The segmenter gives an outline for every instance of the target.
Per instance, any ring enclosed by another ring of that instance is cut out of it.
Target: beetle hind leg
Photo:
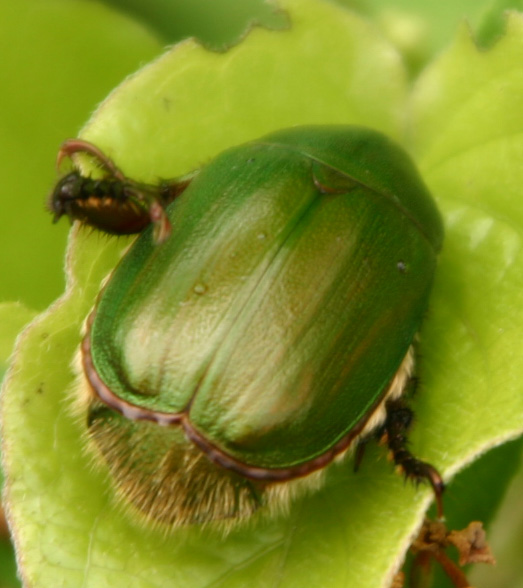
[[[443,517],[442,495],[445,488],[441,475],[432,465],[416,458],[407,448],[408,439],[406,435],[413,418],[413,412],[400,399],[387,402],[387,416],[381,430],[395,463],[407,477],[418,483],[422,481],[428,481],[432,486],[435,496],[439,518]]]

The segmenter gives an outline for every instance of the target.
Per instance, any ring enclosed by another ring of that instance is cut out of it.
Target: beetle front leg
[[[85,153],[95,158],[106,175],[100,180],[84,177],[79,171],[73,171],[59,181],[49,200],[49,208],[54,214],[55,222],[64,214],[111,234],[130,234],[139,232],[150,223],[153,225],[153,241],[158,244],[166,241],[171,234],[171,226],[165,209],[170,202],[185,189],[192,179],[192,175],[181,178],[179,182],[162,182],[158,185],[140,183],[126,177],[113,162],[96,146],[84,140],[75,138],[66,140],[62,145],[57,156],[57,168],[62,164],[64,158],[71,157],[76,153]]]
[[[387,417],[382,428],[383,433],[395,464],[402,470],[406,477],[418,482],[426,480],[430,483],[434,491],[439,518],[443,518],[442,496],[445,486],[440,474],[432,465],[416,458],[406,447],[408,441],[406,433],[412,423],[413,413],[401,400],[387,402]]]
[[[125,181],[125,176],[113,162],[110,158],[105,155],[100,149],[90,142],[81,139],[75,138],[65,140],[61,146],[57,155],[56,165],[59,169],[62,162],[66,157],[70,158],[74,153],[86,153],[94,157],[108,174],[121,181]]]

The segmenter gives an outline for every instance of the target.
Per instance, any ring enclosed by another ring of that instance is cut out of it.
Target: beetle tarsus
[[[416,458],[406,447],[408,442],[406,433],[413,419],[413,412],[401,400],[387,403],[387,417],[382,429],[395,464],[402,470],[406,477],[417,483],[428,481],[433,489],[439,518],[443,518],[442,496],[445,486],[442,478],[438,471],[430,464]]]

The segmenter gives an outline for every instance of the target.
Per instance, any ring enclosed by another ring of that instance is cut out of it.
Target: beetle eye
[[[71,172],[65,176],[60,180],[51,194],[48,201],[48,208],[54,215],[53,222],[57,222],[64,214],[67,214],[67,203],[75,198],[78,191],[78,185],[80,178],[79,174],[76,172]]]
[[[71,172],[71,173],[63,177],[58,183],[52,195],[52,203],[54,204],[61,201],[75,199],[78,197],[79,187],[82,179],[77,172]]]

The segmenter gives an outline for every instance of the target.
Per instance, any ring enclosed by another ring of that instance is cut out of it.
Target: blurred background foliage
[[[65,138],[76,135],[98,104],[127,76],[162,53],[165,47],[193,35],[207,46],[220,51],[239,41],[249,26],[255,24],[275,28],[286,26],[286,17],[261,0],[90,0],[0,0],[0,161],[1,191],[0,272],[0,331],[0,378],[4,372],[16,335],[23,325],[60,295],[64,289],[63,259],[68,228],[65,221],[52,228],[45,207],[45,199],[56,178],[54,161],[58,147]],[[451,42],[460,23],[467,21],[474,32],[479,45],[488,47],[502,34],[504,9],[523,9],[523,0],[427,0],[337,0],[342,4],[370,18],[401,51],[413,80],[426,63]],[[498,563],[496,570],[479,570],[481,587],[523,586],[523,539],[522,474],[497,485],[499,495],[492,495],[488,481],[496,478],[496,465],[507,459],[517,460],[521,454],[521,441],[516,441],[491,452],[458,477],[453,484],[454,489],[477,483],[482,471],[484,480],[478,488],[486,503],[501,500],[504,489],[508,488],[507,496],[490,532]],[[0,524],[0,588],[13,588],[17,584],[14,560],[6,529]]]

